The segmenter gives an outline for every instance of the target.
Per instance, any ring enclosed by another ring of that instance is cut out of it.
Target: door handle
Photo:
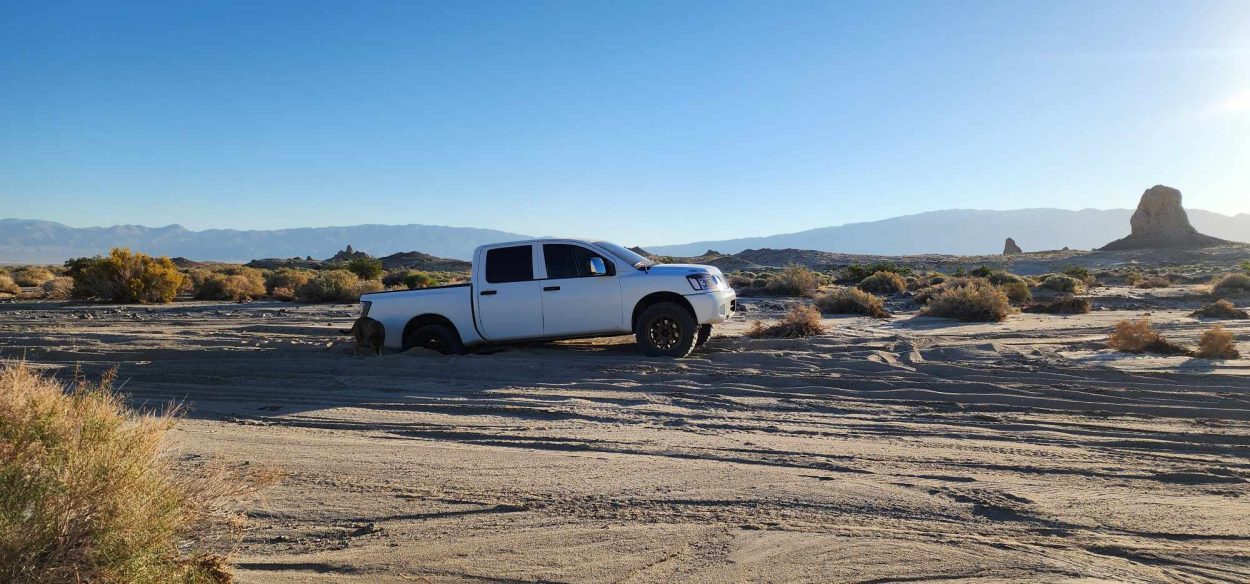
[[[485,296],[492,295],[496,295],[498,291],[494,290],[484,290],[480,292],[480,295]]]
[[[543,291],[558,291],[561,289],[560,286],[547,286],[543,288]]]

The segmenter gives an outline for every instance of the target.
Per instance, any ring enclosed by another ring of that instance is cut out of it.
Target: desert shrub
[[[232,300],[236,301],[247,300],[263,297],[267,292],[263,280],[259,274],[247,275],[242,274],[230,275],[218,273],[212,273],[205,278],[195,292],[195,298],[205,300]]]
[[[354,274],[359,278],[363,280],[372,280],[380,278],[384,271],[382,262],[378,259],[366,257],[352,259],[346,266],[346,269]]]
[[[843,280],[855,283],[860,282],[880,272],[888,272],[897,274],[901,276],[905,276],[913,274],[911,268],[891,262],[876,262],[869,264],[852,264],[842,269],[841,276]]]
[[[297,297],[294,289],[287,287],[276,287],[269,291],[271,298],[282,301],[292,301]]]
[[[1002,270],[993,270],[984,276],[989,282],[996,285],[1013,284],[1025,284],[1025,280],[1021,276]]]
[[[21,292],[20,288],[13,279],[12,277],[7,274],[0,274],[0,293],[16,295]]]
[[[1246,272],[1250,273],[1250,260],[1244,260],[1239,265],[1240,269]]]
[[[789,265],[772,277],[769,281],[767,287],[770,292],[781,295],[800,296],[807,296],[814,292],[820,285],[820,279],[812,270],[800,265]]]
[[[73,294],[74,283],[72,278],[62,276],[58,276],[42,284],[41,287],[46,298],[51,299],[65,299],[70,298]]]
[[[943,274],[936,274],[931,276],[928,281],[929,285],[938,285],[943,283],[947,281],[947,276]]]
[[[1011,281],[998,284],[998,286],[1012,303],[1021,304],[1032,300],[1032,296],[1029,287],[1022,279],[1018,281]]]
[[[29,266],[20,268],[12,272],[10,277],[20,286],[24,286],[28,287],[39,286],[52,279],[56,276],[47,268],[35,266]]]
[[[1089,299],[1072,296],[1060,296],[1049,301],[1030,304],[1022,308],[1023,312],[1030,313],[1053,314],[1085,314],[1090,312],[1092,308],[1092,304]]]
[[[295,291],[296,298],[302,301],[311,302],[352,302],[357,300],[362,293],[381,291],[384,287],[379,280],[362,280],[352,272],[345,270],[329,270],[318,273],[306,283]]]
[[[888,318],[892,315],[885,310],[883,299],[873,294],[854,287],[840,287],[816,299],[816,306],[822,313],[837,314],[858,314],[870,316],[877,318]]]
[[[406,274],[403,279],[403,284],[409,289],[427,288],[438,284],[437,279],[432,275],[428,273],[419,271],[413,271]]]
[[[1085,284],[1091,284],[1096,280],[1087,268],[1079,266],[1069,266],[1062,269],[1062,274],[1074,279]]]
[[[751,287],[754,281],[754,275],[749,273],[744,272],[742,273],[735,273],[728,275],[728,281],[730,286],[734,288],[744,288]]]
[[[1239,351],[1237,350],[1234,335],[1219,324],[1206,331],[1201,335],[1195,356],[1210,359],[1236,359],[1240,357]]]
[[[756,277],[752,282],[752,287],[758,289],[767,289],[770,279],[766,277]]]
[[[1084,287],[1081,281],[1071,276],[1063,274],[1052,274],[1045,277],[1040,283],[1039,287],[1050,290],[1063,293],[1079,294],[1084,292]]]
[[[223,559],[242,534],[243,515],[230,511],[273,477],[257,471],[247,474],[209,466],[178,473],[164,439],[176,422],[176,407],[158,415],[130,411],[110,388],[111,375],[98,385],[80,384],[71,388],[34,372],[23,363],[9,362],[0,369],[0,581],[36,584],[70,582],[210,583],[231,581]]]
[[[1010,303],[1003,291],[981,278],[960,278],[951,280],[935,288],[927,300],[927,304],[919,314],[923,316],[953,318],[961,321],[978,322],[998,322],[1006,319],[1011,311]]]
[[[125,303],[165,303],[172,302],[186,278],[167,257],[156,258],[124,248],[114,248],[107,257],[73,259],[74,266],[69,269],[74,282],[74,292],[76,296]]]
[[[747,334],[754,338],[794,338],[815,336],[825,333],[825,328],[821,320],[821,313],[814,306],[804,304],[793,307],[779,322],[766,326],[760,321],[754,321]]]
[[[1212,284],[1212,291],[1217,294],[1238,294],[1250,291],[1250,275],[1238,273],[1226,273],[1213,279]]]
[[[904,279],[898,274],[893,272],[880,271],[860,281],[857,287],[864,291],[885,294],[896,294],[907,290],[907,285]]]
[[[281,268],[270,273],[265,279],[264,284],[266,289],[270,291],[270,294],[276,296],[275,290],[282,288],[289,290],[295,290],[307,283],[316,273],[311,270],[288,268]]]
[[[1198,317],[1226,319],[1245,319],[1250,318],[1250,313],[1244,310],[1237,309],[1232,303],[1227,300],[1222,299],[1215,302],[1207,304],[1202,307],[1191,314],[1191,316]]]
[[[1147,318],[1135,321],[1122,321],[1116,324],[1114,332],[1108,337],[1108,345],[1112,348],[1122,352],[1137,353],[1155,353],[1169,355],[1185,355],[1190,354],[1189,349],[1167,340],[1151,326]]]
[[[1146,289],[1168,288],[1173,284],[1171,280],[1167,275],[1161,274],[1156,275],[1141,276],[1135,279],[1132,285],[1137,288]]]

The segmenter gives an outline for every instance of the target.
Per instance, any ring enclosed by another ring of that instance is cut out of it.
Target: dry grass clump
[[[1079,294],[1084,293],[1085,289],[1084,283],[1076,278],[1065,274],[1051,274],[1044,277],[1039,284],[1039,287],[1057,292],[1075,294]]]
[[[81,258],[66,263],[74,283],[75,295],[85,298],[94,298],[107,301],[125,303],[167,303],[172,301],[182,286],[186,278],[168,257],[154,258],[143,253],[133,252],[126,248],[113,248],[108,257]]]
[[[354,302],[364,293],[381,291],[384,287],[379,280],[362,280],[353,273],[346,270],[329,270],[318,273],[305,284],[295,291],[296,299],[307,302]]]
[[[264,297],[267,292],[264,275],[260,270],[248,267],[233,267],[204,275],[195,290],[195,298],[203,300],[229,300],[238,301],[249,300]]]
[[[30,287],[39,286],[48,281],[53,279],[56,275],[46,268],[37,266],[28,266],[17,269],[11,273],[12,280],[20,286]]]
[[[1233,334],[1220,325],[1215,325],[1214,327],[1206,331],[1201,335],[1197,351],[1193,354],[1197,357],[1211,359],[1236,359],[1240,357]]]
[[[766,326],[760,321],[754,321],[746,334],[753,338],[794,338],[809,337],[824,334],[826,330],[821,320],[821,313],[813,305],[796,305],[779,322]]]
[[[1212,292],[1218,295],[1237,294],[1242,294],[1250,291],[1250,275],[1239,273],[1226,273],[1213,279],[1212,284]]]
[[[1173,284],[1169,276],[1162,274],[1155,275],[1149,275],[1136,278],[1132,285],[1137,288],[1146,289],[1168,288]]]
[[[281,268],[270,273],[264,282],[265,288],[269,291],[270,295],[276,298],[280,297],[278,291],[282,289],[293,291],[309,282],[316,273],[311,270],[288,268]],[[291,296],[293,299],[293,292]]]
[[[1245,319],[1250,318],[1250,313],[1244,310],[1237,309],[1230,301],[1222,299],[1206,305],[1191,314],[1191,316],[1198,317],[1226,319]]]
[[[920,312],[920,316],[941,317],[949,318],[970,322],[998,322],[1004,320],[1012,312],[1009,300],[1004,292],[983,278],[952,278],[943,284],[934,288],[927,298],[927,305]]]
[[[0,273],[0,293],[16,295],[21,292],[20,288],[10,275],[4,273]]]
[[[1092,303],[1089,299],[1072,296],[1062,296],[1046,302],[1033,303],[1022,308],[1023,312],[1029,313],[1052,314],[1085,314],[1090,312],[1092,308]]]
[[[891,318],[890,312],[885,310],[883,299],[869,292],[854,287],[840,287],[816,300],[816,306],[822,313],[837,314],[858,314],[870,316],[876,318]]]
[[[74,282],[72,278],[63,276],[58,276],[40,285],[46,299],[67,299],[73,296],[74,288]]]
[[[894,272],[884,271],[879,271],[859,282],[858,288],[865,291],[883,294],[896,294],[901,293],[907,290],[907,284],[903,277]]]
[[[775,294],[793,296],[810,296],[821,284],[820,278],[815,272],[801,265],[789,265],[772,277],[767,284],[767,290]]]
[[[218,468],[178,473],[164,444],[165,434],[176,424],[176,407],[160,415],[131,412],[110,388],[111,375],[97,386],[82,382],[71,388],[34,372],[21,361],[0,365],[0,581],[38,584],[71,582],[218,583],[232,580],[221,555],[230,551],[240,536],[243,516],[230,510],[276,477],[262,473],[245,474]]]
[[[1108,345],[1115,350],[1131,353],[1154,353],[1168,355],[1187,355],[1192,353],[1188,348],[1167,340],[1151,326],[1147,318],[1134,321],[1122,321],[1116,324],[1114,332],[1109,336]]]

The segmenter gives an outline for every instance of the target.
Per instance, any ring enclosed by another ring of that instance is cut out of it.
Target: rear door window
[[[531,245],[508,247],[489,249],[486,254],[485,278],[488,283],[501,283],[530,281],[534,279],[532,249]]]

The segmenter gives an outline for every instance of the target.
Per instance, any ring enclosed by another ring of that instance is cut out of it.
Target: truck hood
[[[664,275],[683,275],[699,273],[704,273],[721,276],[723,272],[714,266],[695,264],[669,264],[658,264],[651,267],[648,272]]]

